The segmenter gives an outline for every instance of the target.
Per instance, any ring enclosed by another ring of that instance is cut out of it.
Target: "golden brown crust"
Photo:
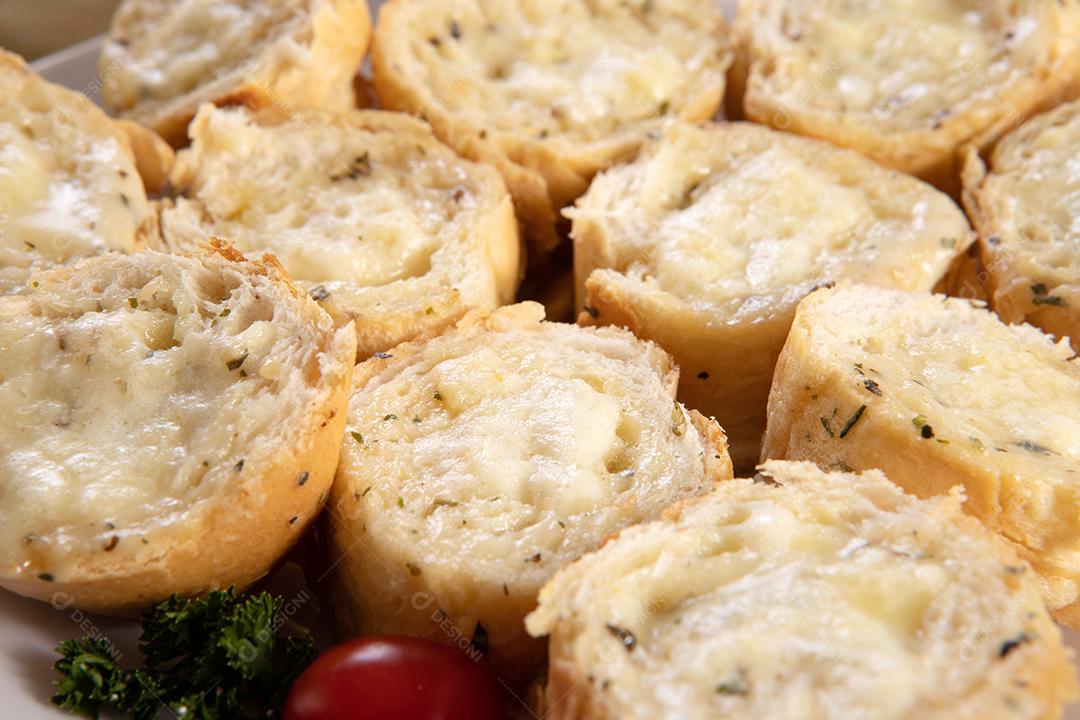
[[[715,413],[721,408],[725,436],[743,439],[732,448],[731,459],[738,473],[751,469],[758,459],[757,441],[745,442],[749,438],[760,438],[765,429],[764,406],[772,376],[772,363],[747,361],[752,358],[770,358],[779,354],[790,323],[788,317],[776,316],[752,325],[711,324],[708,312],[693,312],[674,299],[656,295],[641,296],[625,277],[611,271],[594,271],[585,282],[585,310],[579,316],[579,323],[588,326],[624,326],[639,337],[648,338],[670,352],[678,360],[680,369],[678,396],[690,406]],[[717,352],[717,348],[736,348],[740,352]]]
[[[529,134],[524,127],[500,132],[446,106],[434,88],[424,86],[426,78],[416,47],[426,48],[430,38],[416,36],[421,27],[448,27],[459,8],[446,2],[425,5],[415,0],[391,0],[382,6],[372,44],[374,82],[382,107],[418,114],[430,123],[439,137],[466,158],[491,165],[499,171],[509,188],[533,258],[540,259],[560,243],[559,212],[585,191],[594,173],[632,157],[648,131],[661,119],[645,122],[631,118],[608,137],[588,140]],[[693,122],[710,118],[716,111],[722,99],[724,74],[731,57],[726,48],[724,21],[713,3],[683,0],[657,5],[656,12],[669,12],[668,5],[687,15],[691,6],[697,9],[698,21],[716,41],[716,64],[719,69],[717,80],[663,110]],[[594,18],[615,13],[631,14],[630,5],[604,2],[590,10]],[[564,14],[558,9],[531,17],[530,22],[558,23]],[[512,32],[519,32],[520,18],[506,23]],[[576,51],[586,53],[595,49],[580,46]],[[519,60],[527,64],[533,61],[526,57]],[[454,82],[482,82],[458,79]]]
[[[1038,32],[1046,31],[1052,37],[1037,50],[1045,55],[1036,65],[1019,65],[1011,82],[1004,86],[992,85],[986,68],[967,64],[961,70],[981,80],[972,83],[972,95],[985,94],[988,99],[963,108],[937,107],[938,116],[925,118],[925,122],[896,132],[844,108],[841,96],[831,97],[824,105],[814,106],[808,93],[836,93],[829,85],[848,68],[848,61],[826,58],[820,76],[812,80],[811,90],[786,86],[780,53],[797,52],[800,37],[787,35],[789,6],[810,13],[825,12],[787,0],[743,0],[733,29],[738,39],[736,57],[730,77],[732,91],[727,98],[734,117],[743,117],[786,131],[823,139],[858,151],[887,166],[915,175],[958,197],[960,190],[961,148],[970,143],[983,150],[1026,119],[1078,94],[1077,75],[1080,68],[1080,6],[1071,0],[1054,3],[1032,0],[1019,3],[985,3],[985,12],[1007,14],[1039,24]],[[1014,29],[1004,32],[1006,42],[1022,33]],[[866,67],[880,66],[880,61],[865,58]],[[1003,59],[994,62],[1013,62],[1006,46]],[[1032,30],[1025,25],[1024,35]]]
[[[253,108],[275,107],[288,112],[305,107],[341,110],[356,106],[352,82],[366,52],[371,31],[371,17],[365,0],[296,0],[291,37],[280,37],[268,46],[256,48],[261,54],[244,60],[238,67],[222,68],[213,79],[189,89],[181,89],[168,96],[149,99],[133,93],[122,84],[141,82],[126,75],[138,72],[137,64],[144,61],[132,59],[128,47],[141,43],[168,12],[185,12],[179,6],[157,0],[128,0],[116,14],[98,64],[103,79],[102,99],[112,112],[150,126],[175,148],[187,144],[187,127],[201,103],[210,102],[220,105],[244,105]],[[216,42],[211,29],[204,23],[210,44]],[[300,23],[299,18],[306,15],[307,21]],[[133,41],[131,35],[141,36]]]
[[[307,370],[314,373],[328,372],[320,381],[331,384],[321,401],[305,408],[302,424],[286,431],[292,443],[267,451],[259,460],[253,452],[242,465],[242,482],[235,482],[225,495],[213,498],[211,505],[177,528],[172,528],[164,535],[145,534],[160,543],[160,550],[148,555],[123,551],[124,545],[109,553],[94,552],[89,548],[58,576],[35,569],[34,561],[13,571],[7,568],[0,577],[0,587],[62,607],[72,606],[94,612],[131,615],[174,594],[194,595],[231,586],[242,589],[261,577],[297,541],[322,508],[329,493],[344,431],[355,338],[351,332],[340,331],[325,340],[320,366]],[[272,256],[250,262],[229,245],[216,239],[206,250],[228,262],[244,274],[269,278],[295,300],[301,316],[317,322],[323,311],[297,291]],[[84,264],[52,270],[41,282],[54,284],[85,277],[101,268],[89,268]],[[92,262],[110,262],[104,258]]]

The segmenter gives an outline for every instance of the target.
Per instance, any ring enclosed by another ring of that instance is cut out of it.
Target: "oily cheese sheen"
[[[488,650],[497,671],[516,682],[541,669],[545,645],[524,633],[523,617],[534,608],[539,587],[562,565],[601,545],[608,536],[640,521],[655,518],[669,503],[703,493],[732,475],[723,433],[716,425],[673,401],[677,372],[667,353],[619,328],[588,329],[545,321],[541,305],[527,302],[501,309],[486,319],[471,317],[450,333],[430,341],[403,345],[358,366],[351,399],[346,440],[329,507],[339,591],[336,606],[345,633],[397,633],[425,636],[448,643],[472,641]]]
[[[969,141],[983,147],[1031,115],[1075,93],[1075,79],[1080,61],[1080,2],[1073,0],[872,0],[868,2],[780,0],[741,0],[735,27],[739,49],[732,80],[732,105],[750,119],[854,148],[891,167],[915,174],[953,192],[958,189],[957,150]]]
[[[177,147],[186,143],[185,127],[203,102],[244,103],[255,106],[273,105],[285,111],[308,107],[343,110],[354,106],[353,80],[367,49],[371,24],[366,0],[125,0],[116,11],[99,60],[102,100],[110,112],[148,125]]]
[[[964,168],[964,200],[980,236],[979,248],[992,306],[1005,322],[1029,322],[1059,337],[1070,337],[1075,349],[1080,349],[1080,229],[1075,218],[1080,217],[1080,165],[1075,154],[1080,142],[1080,103],[1074,101],[1032,120],[1001,140],[986,161],[971,151]]]
[[[572,219],[578,303],[585,323],[623,326],[671,351],[681,368],[679,399],[689,406],[718,419],[730,438],[736,468],[750,468],[757,460],[771,375],[799,299],[818,286],[846,278],[910,290],[931,290],[972,241],[972,232],[962,212],[948,197],[915,178],[880,167],[857,153],[751,124],[698,125],[676,122],[647,144],[637,161],[602,173],[567,215]]]
[[[924,501],[905,494],[880,473],[827,473],[808,463],[769,462],[755,478],[722,483],[715,492],[667,513],[664,520],[626,530],[603,548],[562,570],[541,592],[539,607],[526,621],[533,635],[550,635],[548,709],[551,720],[791,720],[813,718],[856,720],[1040,720],[1060,717],[1062,704],[1076,695],[1076,681],[1061,636],[1042,603],[1029,567],[1004,543],[962,513],[957,496]]]
[[[0,296],[23,291],[33,271],[110,251],[132,252],[140,247],[153,226],[153,216],[137,167],[137,159],[123,127],[108,118],[83,95],[47,82],[32,73],[18,56],[0,51],[0,182]]]
[[[374,80],[382,106],[424,116],[440,137],[464,156],[493,164],[504,175],[533,250],[542,254],[557,244],[558,211],[583,193],[594,173],[633,155],[648,132],[669,115],[699,121],[713,116],[721,101],[730,60],[724,20],[714,0],[656,0],[628,2],[621,0],[391,0],[380,11],[372,49]]]
[[[209,235],[225,237],[244,253],[272,252],[294,280],[340,323],[356,323],[361,359],[408,340],[437,334],[472,310],[490,311],[513,300],[522,266],[520,243],[511,200],[500,177],[493,169],[461,159],[434,137],[426,125],[404,114],[374,111],[339,113],[304,111],[288,116],[272,111],[253,112],[240,108],[218,109],[205,104],[190,127],[191,148],[180,152],[170,181],[178,197],[163,202],[160,224],[165,241],[172,250],[190,248]]]
[[[1080,504],[1080,368],[1070,347],[1028,325],[1006,326],[991,312],[963,300],[853,285],[815,292],[801,303],[777,367],[768,408],[768,427],[761,456],[813,461],[824,467],[882,468],[892,481],[922,497],[942,494],[959,485],[965,490],[966,509],[1011,542],[1038,573],[1049,606],[1059,620],[1076,626],[1080,621],[1076,603],[1080,597],[1080,536],[1076,509]]]
[[[130,255],[112,254],[36,275],[32,292],[0,299],[0,408],[7,419],[0,427],[0,585],[23,594],[105,612],[128,612],[170,596],[248,584],[266,572],[320,510],[331,481],[341,442],[355,343],[352,327],[335,330],[331,319],[291,284],[274,261],[250,262],[220,243],[216,251],[196,256],[173,256],[151,251]]]

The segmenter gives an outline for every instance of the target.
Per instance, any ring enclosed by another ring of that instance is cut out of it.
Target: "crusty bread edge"
[[[90,556],[74,565],[67,580],[49,581],[17,572],[0,575],[0,586],[19,594],[52,603],[56,607],[74,607],[93,612],[129,616],[174,594],[188,596],[233,586],[242,589],[264,575],[297,540],[321,510],[330,489],[343,438],[356,340],[351,328],[337,329],[327,349],[328,360],[343,369],[324,402],[308,411],[304,426],[294,432],[305,441],[300,447],[280,447],[264,465],[245,464],[244,475],[249,479],[228,494],[218,498],[203,522],[141,566],[133,567],[126,561]],[[240,265],[243,272],[264,275],[282,284],[292,297],[302,297],[271,255],[251,263],[232,248],[218,241],[214,248],[221,257]],[[303,313],[315,317],[322,313],[312,300],[304,300]],[[80,268],[76,265],[50,271],[62,275],[75,275]],[[302,486],[296,480],[304,471],[309,474]]]

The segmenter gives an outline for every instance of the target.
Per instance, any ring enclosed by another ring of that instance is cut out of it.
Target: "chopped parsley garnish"
[[[839,434],[839,438],[843,438],[847,436],[852,429],[865,413],[867,407],[865,404],[860,406],[844,425]]]

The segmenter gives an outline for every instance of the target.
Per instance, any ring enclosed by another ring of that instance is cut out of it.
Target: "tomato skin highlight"
[[[425,639],[396,636],[370,636],[343,643],[322,654],[304,671],[291,688],[285,705],[284,720],[502,720],[501,694],[493,674],[483,660],[476,661],[460,650]]]

